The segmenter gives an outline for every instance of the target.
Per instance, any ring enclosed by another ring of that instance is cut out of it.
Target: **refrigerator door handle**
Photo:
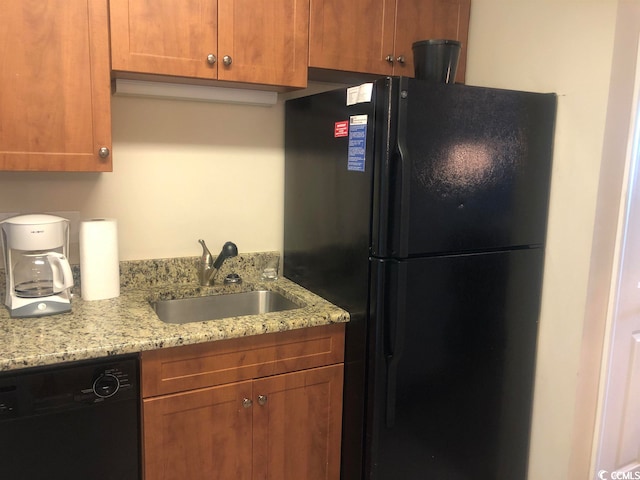
[[[395,192],[397,207],[395,214],[398,219],[398,224],[396,229],[395,244],[393,248],[397,257],[404,258],[408,257],[409,249],[408,240],[410,194],[411,176],[411,164],[406,143],[407,121],[407,107],[408,89],[407,78],[402,78],[400,84],[400,88],[398,104],[398,110],[396,138],[396,155],[398,159],[397,165],[399,169],[398,176],[399,180],[396,184],[397,191]]]
[[[387,369],[386,374],[386,427],[393,427],[395,422],[397,387],[397,372],[403,349],[405,334],[406,296],[406,263],[396,263],[397,268],[391,270],[391,274],[386,305],[384,331],[384,346]]]

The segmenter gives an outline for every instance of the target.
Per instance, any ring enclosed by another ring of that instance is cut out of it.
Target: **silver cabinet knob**
[[[247,398],[244,398],[242,401],[242,406],[245,408],[249,408],[251,407],[253,403],[251,399]]]
[[[391,55],[387,55],[385,58],[385,60],[389,63],[393,64],[394,60],[394,57]]]
[[[258,404],[262,406],[264,406],[267,402],[267,396],[265,395],[258,395],[257,400],[258,398]]]
[[[228,66],[232,64],[232,59],[229,55],[225,55],[223,58],[223,62],[225,66]]]
[[[213,54],[209,54],[207,57],[207,61],[210,65],[214,65],[216,63],[217,59],[217,57]]]
[[[105,147],[101,147],[98,151],[98,154],[100,158],[105,159],[110,156],[110,152],[109,148]]]
[[[396,58],[396,61],[402,64],[404,64],[406,60],[405,57],[406,56],[401,55]]]

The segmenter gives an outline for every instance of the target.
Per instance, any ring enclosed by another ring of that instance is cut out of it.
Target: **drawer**
[[[143,352],[141,358],[142,394],[144,398],[262,377],[343,362],[344,358],[344,324],[329,325],[204,343]]]

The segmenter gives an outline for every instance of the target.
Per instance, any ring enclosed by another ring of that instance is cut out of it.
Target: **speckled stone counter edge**
[[[224,264],[215,287],[200,287],[195,280],[197,258],[146,260],[121,263],[121,296],[111,299],[84,302],[76,292],[72,302],[72,312],[63,314],[25,319],[10,319],[4,306],[0,310],[0,372],[19,369],[183,345],[318,326],[349,321],[348,313],[296,284],[283,278],[273,281],[264,281],[259,278],[263,268],[279,261],[278,252],[242,254]],[[299,309],[178,325],[161,322],[151,308],[148,300],[247,291],[265,288],[277,291],[300,305]],[[241,285],[222,285],[220,279],[229,272],[236,272],[245,279]]]

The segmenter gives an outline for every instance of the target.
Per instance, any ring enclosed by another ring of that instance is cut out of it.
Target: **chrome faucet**
[[[235,257],[238,253],[237,246],[232,242],[226,242],[223,246],[221,251],[214,261],[212,256],[203,239],[198,240],[203,249],[199,270],[199,281],[201,286],[213,285],[216,275],[223,262],[228,258]]]

